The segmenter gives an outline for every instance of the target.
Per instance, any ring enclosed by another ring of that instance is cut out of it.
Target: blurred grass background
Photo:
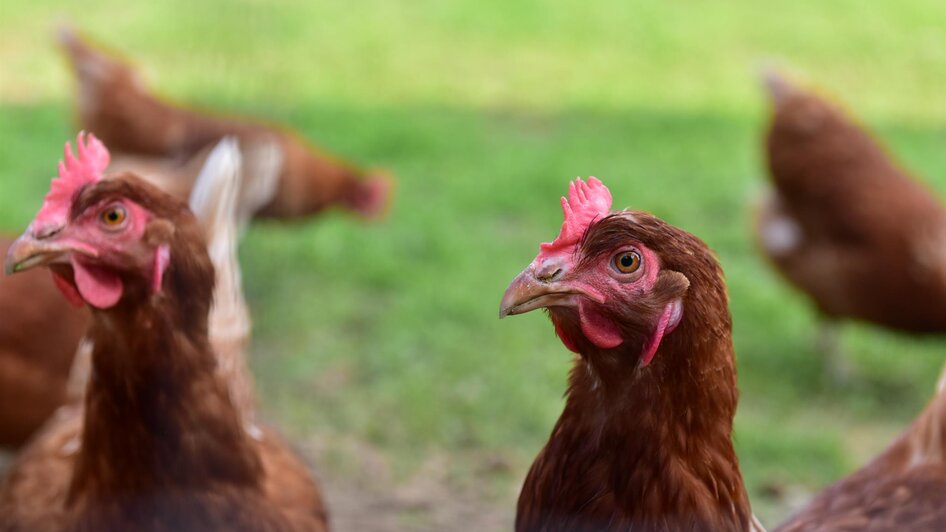
[[[798,499],[857,466],[891,440],[924,405],[944,360],[945,339],[918,340],[855,325],[844,326],[843,341],[859,377],[844,389],[826,385],[814,343],[814,318],[806,300],[786,287],[755,254],[749,234],[749,204],[765,178],[759,146],[768,108],[754,73],[761,62],[773,62],[839,98],[889,145],[903,163],[946,194],[946,5],[941,0],[797,2],[518,1],[261,1],[64,2],[0,0],[0,229],[19,232],[36,212],[65,140],[72,135],[73,81],[51,42],[55,23],[68,22],[138,62],[148,84],[180,102],[286,122],[326,149],[366,165],[388,167],[398,178],[397,199],[387,221],[367,226],[337,213],[304,224],[255,224],[240,250],[255,326],[253,361],[266,416],[302,445],[315,448],[319,471],[331,481],[363,470],[367,452],[392,486],[426,472],[432,456],[446,489],[474,493],[500,512],[512,512],[520,481],[560,412],[570,358],[541,313],[497,321],[498,302],[507,284],[557,232],[562,219],[557,200],[573,176],[597,175],[610,186],[617,206],[648,210],[702,237],[717,251],[728,276],[742,391],[735,438],[755,510],[772,526]]]

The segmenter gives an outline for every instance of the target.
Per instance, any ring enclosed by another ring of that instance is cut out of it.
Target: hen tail
[[[773,103],[777,104],[782,102],[798,91],[797,87],[791,82],[777,69],[769,64],[760,68],[760,79],[762,84],[767,91]]]
[[[243,174],[244,178],[237,208],[238,225],[241,233],[245,231],[246,227],[255,214],[272,201],[278,191],[279,181],[284,165],[284,156],[277,139],[267,136],[244,141],[244,147],[242,151],[244,167]]]
[[[134,71],[128,64],[105,52],[80,35],[75,29],[68,26],[60,26],[56,32],[57,41],[65,54],[76,76],[78,91],[78,107],[79,113],[85,123],[87,117],[101,111],[101,107],[112,97],[111,93],[125,83],[132,83],[140,88],[141,85]]]
[[[238,143],[233,137],[226,137],[210,153],[197,179],[190,198],[190,207],[204,228],[209,254],[216,271],[214,302],[209,321],[210,339],[218,359],[218,371],[230,387],[232,400],[244,417],[245,428],[252,436],[260,433],[255,424],[255,398],[252,379],[246,364],[245,351],[250,337],[251,321],[242,288],[241,274],[237,254],[241,220],[247,215],[241,214],[240,203],[242,176],[242,159]]]

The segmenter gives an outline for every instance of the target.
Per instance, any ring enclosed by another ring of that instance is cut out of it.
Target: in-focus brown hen
[[[60,42],[76,74],[78,87],[77,102],[80,127],[100,137],[110,148],[118,166],[161,168],[148,179],[164,178],[175,182],[161,186],[166,189],[185,191],[180,197],[185,198],[196,176],[196,167],[182,164],[227,136],[236,136],[242,145],[272,144],[279,149],[272,169],[276,172],[275,186],[258,198],[258,215],[275,218],[295,218],[308,216],[333,206],[341,206],[369,219],[382,214],[388,204],[391,186],[390,178],[382,173],[370,173],[321,152],[289,129],[246,119],[211,115],[169,103],[152,95],[134,70],[126,63],[83,40],[68,27],[59,31]]]
[[[766,136],[765,151],[773,188],[758,214],[756,233],[763,253],[789,282],[809,296],[821,314],[829,320],[855,319],[910,333],[946,333],[946,209],[929,189],[906,173],[863,128],[821,97],[798,88],[772,72],[767,79],[773,106],[773,117]]]
[[[834,531],[937,532],[946,530],[946,380],[941,380],[937,394],[909,428],[884,452],[861,469],[839,481],[818,494],[809,504],[776,529],[783,532]]]
[[[577,179],[562,202],[566,220],[556,241],[542,245],[538,257],[510,284],[500,307],[500,317],[546,308],[560,340],[577,355],[569,380],[566,406],[547,443],[534,462],[520,494],[516,523],[517,531],[598,530],[750,530],[760,528],[753,516],[730,437],[738,397],[730,315],[722,271],[709,248],[699,239],[642,211],[610,212],[611,195],[601,182],[591,177],[586,184]]]
[[[319,492],[306,468],[274,433],[267,430],[254,437],[246,425],[218,349],[228,338],[213,338],[209,331],[215,272],[200,225],[183,203],[128,173],[105,181],[99,177],[107,162],[107,151],[93,139],[85,146],[80,138],[80,158],[68,159],[35,220],[7,253],[7,269],[14,272],[48,264],[66,296],[86,302],[91,308],[90,338],[92,374],[79,415],[63,410],[19,456],[0,489],[0,530],[326,530],[326,516]]]

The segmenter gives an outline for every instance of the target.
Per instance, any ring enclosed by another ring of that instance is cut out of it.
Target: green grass
[[[729,281],[742,394],[735,439],[755,505],[771,525],[782,510],[763,495],[767,485],[799,484],[813,490],[859,465],[911,419],[927,399],[943,359],[944,340],[914,340],[850,324],[842,338],[861,377],[856,385],[841,390],[823,386],[820,359],[812,348],[815,322],[805,298],[785,287],[757,256],[749,238],[747,205],[764,179],[758,147],[766,109],[753,72],[760,61],[778,61],[842,98],[913,169],[946,194],[946,6],[939,0],[900,2],[706,2],[577,2],[424,1],[310,2],[96,2],[94,6],[8,0],[0,4],[0,229],[21,230],[35,212],[69,131],[72,82],[50,43],[49,27],[65,18],[139,61],[150,83],[178,100],[285,121],[325,148],[363,163],[390,168],[398,177],[397,200],[387,222],[366,226],[336,213],[306,224],[256,224],[241,248],[246,288],[255,319],[254,363],[267,414],[295,438],[354,438],[381,450],[402,477],[411,474],[431,452],[449,452],[461,483],[471,469],[465,460],[485,453],[508,458],[512,469],[496,481],[514,490],[561,409],[569,357],[540,313],[499,322],[498,302],[508,282],[559,229],[558,198],[574,176],[598,175],[610,186],[617,206],[648,210],[704,238],[719,254]],[[502,488],[496,504],[513,504]]]

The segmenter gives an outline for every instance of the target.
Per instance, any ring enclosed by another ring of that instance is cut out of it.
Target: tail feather
[[[782,102],[793,94],[797,92],[796,86],[791,82],[777,69],[771,66],[766,66],[761,69],[760,77],[763,85],[767,90],[773,102],[776,103]]]
[[[76,77],[78,88],[78,109],[81,117],[96,113],[110,87],[127,81],[141,88],[141,83],[134,71],[129,65],[110,54],[103,52],[100,48],[81,36],[75,29],[65,25],[58,28],[56,34],[57,40],[73,69]]]
[[[207,239],[208,251],[216,269],[217,281],[210,323],[214,336],[237,337],[249,335],[249,318],[242,292],[241,274],[237,257],[239,230],[239,198],[241,187],[242,160],[237,140],[228,137],[221,141],[210,153],[196,181],[190,197],[190,207],[203,225]]]
[[[273,138],[262,138],[245,142],[242,153],[244,164],[243,176],[244,180],[237,210],[238,224],[240,231],[244,232],[250,221],[257,212],[272,201],[278,190],[280,177],[284,166],[284,154],[277,140]]]
[[[208,252],[216,270],[214,301],[209,320],[210,339],[218,358],[218,370],[230,387],[232,400],[243,416],[245,430],[256,438],[262,434],[255,422],[255,396],[252,378],[247,366],[245,352],[250,337],[251,319],[242,289],[241,273],[237,253],[241,220],[245,220],[247,215],[241,212],[242,157],[237,140],[227,136],[210,153],[197,179],[190,198],[191,209],[203,225],[207,238]]]

